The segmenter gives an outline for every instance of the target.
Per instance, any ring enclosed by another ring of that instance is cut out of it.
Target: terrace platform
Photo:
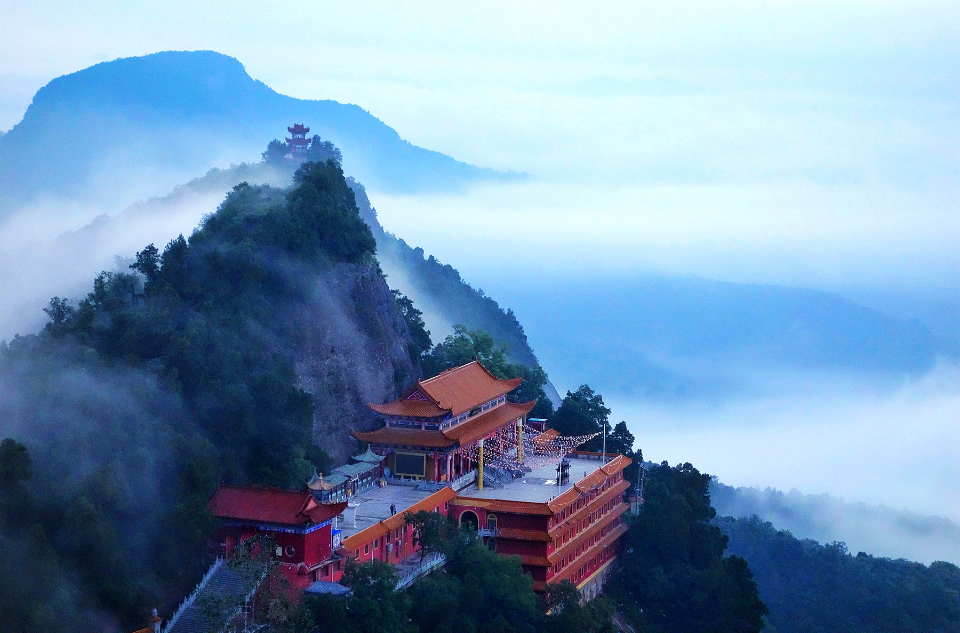
[[[401,514],[407,509],[435,493],[433,490],[419,490],[415,487],[404,485],[395,485],[389,484],[382,487],[375,488],[351,498],[347,508],[343,513],[343,517],[338,526],[343,538],[347,538],[392,516],[391,509],[391,504],[395,506],[397,514]]]
[[[570,465],[568,482],[562,486],[557,484],[556,462],[531,470],[521,478],[517,478],[502,486],[486,485],[483,490],[478,490],[475,483],[459,491],[459,496],[475,499],[490,499],[539,503],[546,503],[562,493],[572,488],[575,484],[600,468],[606,463],[598,458],[570,457],[565,458]]]

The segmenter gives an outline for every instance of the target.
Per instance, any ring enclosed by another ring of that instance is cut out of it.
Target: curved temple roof
[[[506,380],[497,378],[478,361],[474,360],[468,364],[448,370],[432,378],[421,381],[403,397],[389,403],[367,405],[376,412],[385,415],[411,417],[441,417],[447,415],[458,416],[474,408],[508,393],[521,384],[523,377]]]
[[[209,511],[218,518],[293,526],[301,526],[322,523],[339,515],[346,507],[346,503],[322,505],[316,503],[309,492],[298,492],[249,487],[221,486],[208,504]]]
[[[371,432],[351,431],[352,435],[360,441],[373,444],[389,445],[416,446],[431,448],[450,448],[458,445],[467,445],[497,430],[506,424],[528,413],[535,405],[536,401],[521,404],[506,402],[451,428],[440,430],[405,429],[392,427],[386,427]]]

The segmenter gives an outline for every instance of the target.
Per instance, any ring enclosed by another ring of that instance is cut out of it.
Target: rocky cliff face
[[[338,264],[317,278],[315,298],[298,317],[296,367],[301,386],[314,396],[315,410],[314,434],[316,442],[334,458],[335,463],[343,463],[349,455],[355,453],[358,445],[349,433],[349,429],[372,430],[379,424],[367,404],[386,402],[399,396],[419,378],[419,368],[414,365],[408,353],[409,332],[386,282],[371,265]]]

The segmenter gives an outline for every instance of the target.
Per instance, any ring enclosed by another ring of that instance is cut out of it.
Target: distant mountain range
[[[796,490],[785,492],[770,488],[763,489],[727,486],[715,480],[710,485],[711,502],[720,516],[743,518],[755,515],[781,529],[786,529],[798,538],[813,539],[822,543],[843,542],[853,551],[865,551],[875,555],[920,561],[927,564],[938,559],[960,564],[960,525],[945,517],[925,515],[880,505],[871,505],[860,502],[849,502],[826,494],[814,495],[803,494]]]
[[[583,381],[607,395],[658,400],[735,397],[780,375],[813,372],[831,372],[862,376],[889,376],[916,375],[931,369],[941,358],[960,359],[960,345],[935,335],[919,322],[899,319],[828,292],[783,286],[723,282],[699,278],[648,275],[614,276],[584,272],[582,278],[552,281],[519,278],[497,289],[497,300],[515,310],[544,367],[548,367],[556,384],[573,389]]]
[[[311,133],[333,142],[343,150],[345,171],[378,190],[406,192],[458,188],[476,180],[516,178],[520,175],[476,167],[409,143],[386,124],[358,106],[329,100],[302,100],[283,95],[249,76],[237,59],[211,51],[181,52],[172,51],[102,63],[55,79],[37,92],[22,121],[0,138],[0,208],[22,204],[43,196],[98,199],[100,191],[109,190],[115,195],[127,190],[159,196],[174,186],[214,166],[256,160],[270,139],[282,137],[293,122],[308,124]]]

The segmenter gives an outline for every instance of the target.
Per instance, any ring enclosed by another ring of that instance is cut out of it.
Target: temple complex
[[[506,401],[506,394],[521,384],[522,378],[507,380],[498,379],[476,360],[463,366],[446,371],[433,378],[419,382],[401,398],[390,403],[369,405],[371,409],[383,417],[386,426],[374,432],[352,431],[352,435],[386,458],[388,478],[412,481],[453,482],[479,468],[485,441],[506,441],[515,447],[517,438],[522,436],[524,421],[536,402],[517,404]]]
[[[624,456],[577,452],[575,448],[594,436],[566,437],[526,419],[535,402],[517,404],[506,399],[523,379],[498,380],[477,360],[420,382],[394,402],[368,405],[383,418],[384,427],[372,432],[351,431],[354,437],[367,445],[366,450],[329,474],[315,473],[302,492],[223,487],[210,503],[211,512],[222,520],[221,550],[228,552],[242,540],[256,533],[271,533],[278,544],[276,554],[292,584],[309,592],[328,591],[342,577],[344,560],[350,556],[364,563],[376,559],[396,565],[403,587],[424,572],[424,565],[442,565],[441,556],[421,561],[404,514],[424,510],[449,516],[460,526],[477,531],[488,547],[503,555],[517,555],[539,591],[545,591],[548,584],[570,579],[589,600],[599,589],[615,561],[617,541],[627,531],[621,517],[629,509],[622,496],[629,486],[622,473],[631,460]]]
[[[292,136],[285,139],[289,150],[295,156],[306,151],[311,141],[305,137],[311,129],[301,124],[294,124],[293,127],[287,127],[288,131]]]

